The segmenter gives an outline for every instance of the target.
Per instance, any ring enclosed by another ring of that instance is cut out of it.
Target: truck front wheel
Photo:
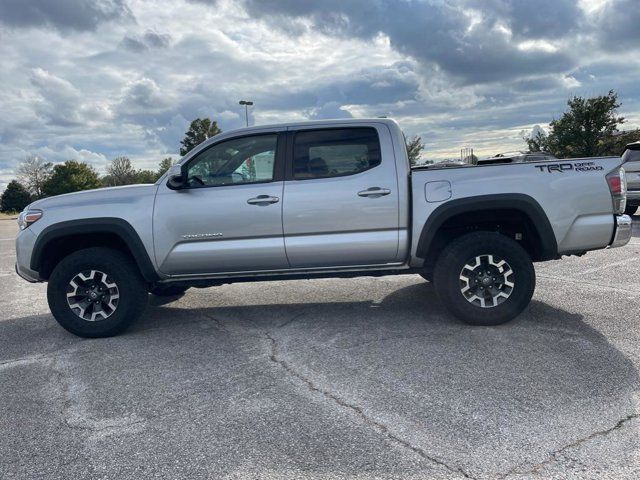
[[[475,232],[459,237],[448,245],[442,252],[436,264],[434,275],[434,286],[439,297],[449,311],[460,320],[473,325],[497,325],[510,321],[522,312],[530,302],[535,288],[535,271],[529,254],[515,241],[499,233],[487,232]]]
[[[54,269],[49,279],[47,294],[49,306],[53,315],[60,325],[68,331],[81,337],[93,338],[114,336],[122,332],[136,320],[143,312],[148,300],[147,287],[133,261],[121,252],[109,248],[94,247],[77,251],[62,259]]]

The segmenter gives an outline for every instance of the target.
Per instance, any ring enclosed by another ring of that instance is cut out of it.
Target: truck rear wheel
[[[635,215],[638,208],[638,206],[627,205],[624,212],[626,215],[630,215],[631,216]]]
[[[133,261],[117,250],[95,247],[77,251],[64,258],[54,269],[49,279],[47,294],[48,301],[52,314],[61,326],[77,336],[91,338],[114,336],[122,332],[134,322],[144,311],[148,298],[146,285]]]
[[[437,262],[434,273],[434,286],[439,297],[449,311],[460,320],[473,325],[497,325],[510,321],[522,312],[530,302],[535,288],[535,271],[528,253],[515,241],[501,234],[490,232],[475,232],[457,238],[444,249]]]

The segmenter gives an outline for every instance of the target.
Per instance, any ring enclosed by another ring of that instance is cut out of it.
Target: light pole
[[[244,105],[245,107],[245,117],[246,125],[248,128],[248,106],[252,106],[253,105],[253,101],[249,101],[241,100],[239,102],[240,105]]]

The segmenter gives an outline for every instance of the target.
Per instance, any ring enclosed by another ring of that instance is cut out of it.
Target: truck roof
[[[248,132],[255,131],[273,129],[284,129],[288,127],[302,127],[315,126],[338,125],[351,124],[372,123],[372,122],[385,124],[389,125],[398,126],[397,122],[391,118],[340,118],[338,119],[328,119],[304,121],[300,121],[248,126],[226,131],[222,135],[236,133],[244,131]]]
[[[211,144],[223,140],[228,137],[233,137],[242,134],[261,133],[267,131],[283,131],[290,127],[334,126],[379,123],[386,124],[391,130],[395,129],[399,130],[400,128],[396,121],[390,118],[346,118],[341,119],[329,119],[291,122],[249,126],[225,131],[208,139],[201,143],[180,159],[178,163],[182,163],[204,149]]]
[[[264,125],[252,125],[249,127],[235,128],[232,130],[227,130],[204,141],[180,159],[179,164],[183,163],[212,144],[224,139],[237,136],[241,134],[262,133],[266,131],[282,131],[292,127],[312,127],[316,126],[321,127],[326,126],[357,125],[362,124],[381,123],[386,125],[392,130],[401,130],[398,124],[393,118],[335,118],[337,119],[317,120],[303,121],[297,122],[275,123]]]

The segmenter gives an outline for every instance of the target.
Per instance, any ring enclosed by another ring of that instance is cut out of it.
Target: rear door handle
[[[390,194],[391,190],[385,188],[375,187],[370,187],[370,188],[357,192],[358,196],[365,197],[376,198]]]
[[[279,197],[267,195],[258,195],[257,197],[251,198],[247,200],[247,203],[253,205],[264,206],[275,203],[279,202]]]

